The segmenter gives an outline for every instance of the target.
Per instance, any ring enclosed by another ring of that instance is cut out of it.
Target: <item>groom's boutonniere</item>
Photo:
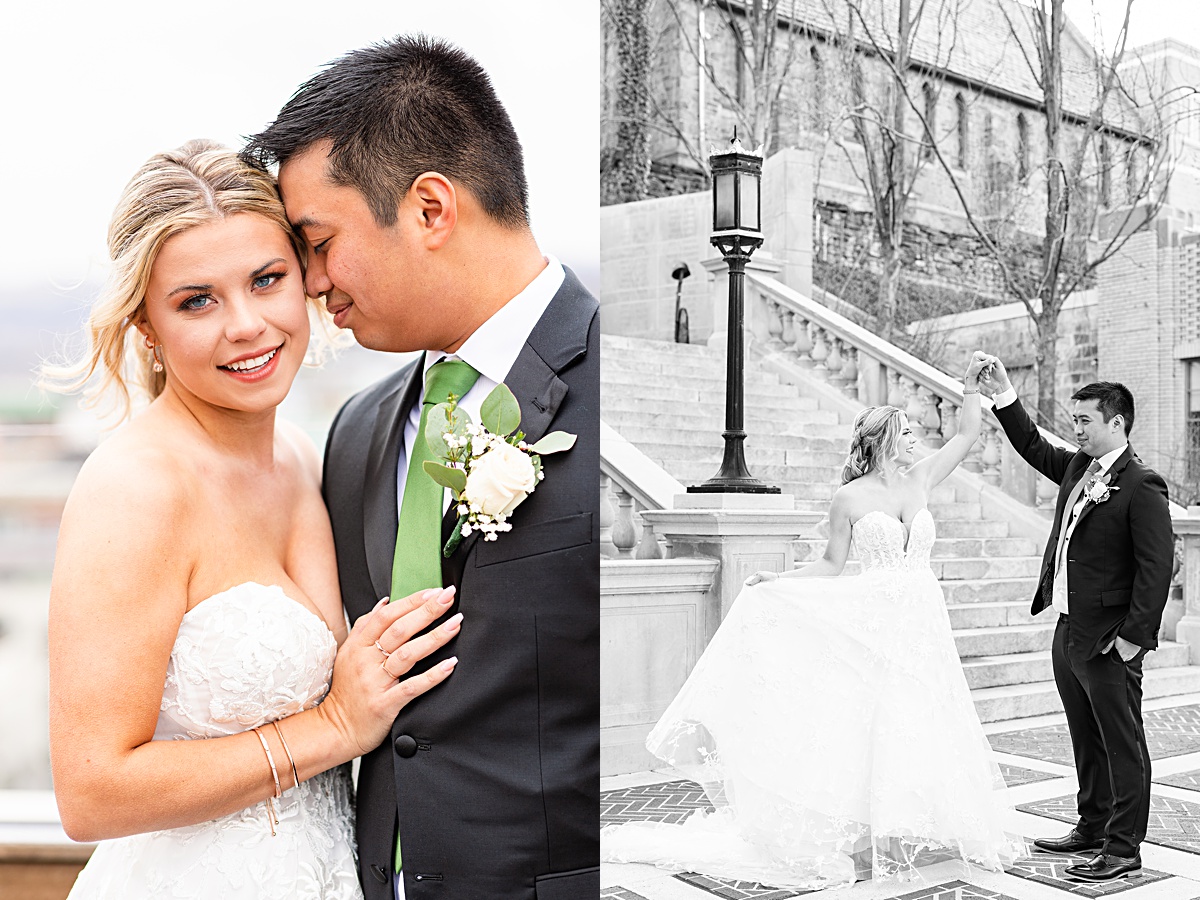
[[[1111,473],[1106,473],[1102,476],[1093,476],[1085,487],[1084,492],[1085,499],[1090,503],[1097,504],[1107,501],[1110,497],[1112,491],[1120,490],[1119,486],[1110,486]]]
[[[423,468],[434,481],[452,491],[459,516],[455,528],[443,550],[444,557],[449,557],[462,539],[473,531],[481,532],[485,541],[495,541],[499,532],[512,530],[508,518],[516,507],[532,492],[543,478],[541,456],[568,450],[574,445],[577,436],[561,431],[551,432],[532,444],[527,444],[518,428],[521,418],[519,403],[505,384],[498,384],[480,406],[480,424],[474,423],[468,413],[457,406],[457,398],[452,395],[448,402],[436,405],[429,412],[424,437],[433,455],[444,462],[424,461]]]

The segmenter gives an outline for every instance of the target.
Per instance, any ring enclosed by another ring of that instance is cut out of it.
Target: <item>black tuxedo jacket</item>
[[[1070,539],[1067,565],[1068,603],[1072,640],[1085,659],[1095,656],[1117,636],[1149,650],[1155,649],[1162,614],[1168,597],[1173,557],[1173,535],[1165,482],[1127,447],[1109,470],[1111,496],[1101,504],[1086,503]],[[1052,529],[1044,555],[1038,587],[1031,609],[1035,615],[1052,604],[1054,556],[1066,514],[1066,499],[1093,459],[1087,453],[1056,447],[1044,438],[1019,401],[994,411],[1014,448],[1033,468],[1060,485]]]
[[[416,673],[453,654],[460,660],[448,680],[403,709],[384,744],[362,758],[357,797],[359,868],[367,900],[391,900],[394,841],[398,816],[404,860],[405,891],[409,900],[572,900],[599,894],[599,305],[568,269],[563,284],[536,325],[505,381],[520,403],[523,430],[531,443],[552,429],[579,436],[572,450],[543,457],[544,480],[508,519],[513,529],[488,543],[470,534],[443,564],[443,583],[458,587],[455,603],[445,616],[464,612],[462,630],[451,643],[415,668]],[[388,593],[398,520],[396,471],[405,420],[419,393],[420,360],[349,399],[334,421],[326,448],[323,491],[333,524],[342,597],[352,623]],[[442,523],[447,538],[455,520],[453,505]]]

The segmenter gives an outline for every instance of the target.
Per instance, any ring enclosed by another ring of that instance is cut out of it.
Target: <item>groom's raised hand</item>
[[[979,373],[978,382],[981,393],[991,399],[996,394],[1011,389],[1011,382],[1002,361],[997,357],[992,356],[991,363]]]

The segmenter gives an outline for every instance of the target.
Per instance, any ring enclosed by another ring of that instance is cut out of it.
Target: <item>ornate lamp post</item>
[[[687,487],[687,492],[720,493],[780,493],[780,487],[768,485],[750,475],[744,457],[744,290],[745,268],[754,250],[762,244],[760,191],[762,160],[761,154],[748,152],[739,142],[735,132],[730,151],[709,156],[713,183],[713,232],[709,240],[721,253],[729,268],[728,333],[726,388],[726,418],[724,455],[719,473],[703,483]]]

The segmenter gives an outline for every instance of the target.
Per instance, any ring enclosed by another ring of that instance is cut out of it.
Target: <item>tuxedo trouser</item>
[[[1084,647],[1072,641],[1069,616],[1059,616],[1053,643],[1052,658],[1055,681],[1064,706],[1072,743],[1079,786],[1077,801],[1079,816],[1078,831],[1087,838],[1105,837],[1104,853],[1125,857],[1134,856],[1145,836],[1148,822],[1151,784],[1151,764],[1142,719],[1142,661],[1123,662],[1116,649],[1084,660]]]

